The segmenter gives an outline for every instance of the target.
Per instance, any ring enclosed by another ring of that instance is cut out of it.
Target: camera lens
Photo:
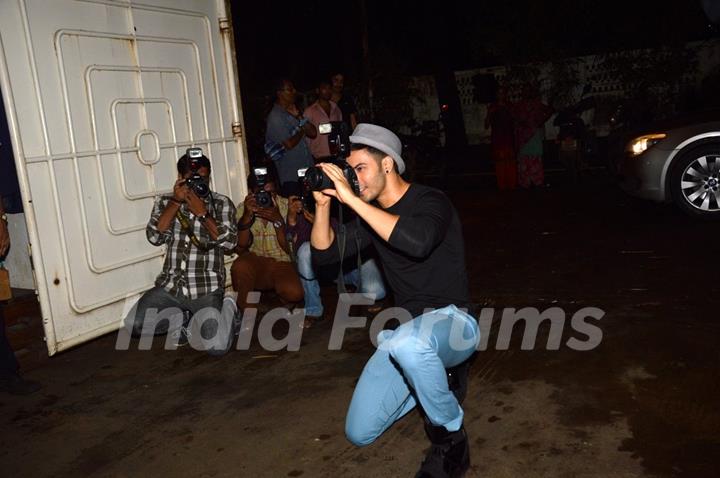
[[[322,169],[315,167],[311,167],[306,170],[304,182],[309,190],[314,191],[319,191],[325,189],[334,189],[334,184],[328,177],[324,175]]]
[[[210,193],[209,184],[199,175],[194,175],[186,180],[186,183],[198,197],[203,198],[207,197]]]
[[[197,182],[199,183],[195,183],[194,187],[196,195],[202,198],[204,198],[208,196],[210,192],[209,186],[206,183],[202,182]]]
[[[272,206],[272,199],[270,194],[266,191],[261,191],[255,194],[255,199],[256,203],[259,207],[266,208]]]

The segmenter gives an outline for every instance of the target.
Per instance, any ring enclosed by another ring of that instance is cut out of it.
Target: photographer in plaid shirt
[[[234,300],[223,301],[225,285],[224,254],[233,252],[237,242],[236,209],[230,198],[209,190],[210,162],[198,148],[192,148],[176,162],[179,179],[175,182],[173,194],[157,197],[146,230],[148,241],[155,246],[167,245],[167,250],[162,271],[156,279],[155,287],[145,292],[126,319],[126,326],[133,336],[172,334],[178,345],[184,345],[189,338],[193,347],[203,349],[214,355],[225,353],[232,338],[232,328],[235,309]],[[193,332],[199,330],[199,337],[193,338],[188,318],[192,314]]]

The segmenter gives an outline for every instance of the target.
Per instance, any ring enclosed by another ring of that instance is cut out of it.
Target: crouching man
[[[224,255],[233,251],[237,243],[236,208],[229,198],[210,189],[210,161],[199,148],[190,148],[177,162],[178,177],[172,195],[157,196],[146,230],[148,241],[155,246],[167,245],[167,249],[162,270],[155,282],[155,287],[144,293],[125,319],[126,329],[136,336],[171,334],[176,346],[190,342],[195,348],[207,350],[209,354],[218,355],[226,352],[233,337],[234,300],[223,301],[226,280]]]
[[[460,477],[469,468],[469,447],[463,423],[463,410],[449,385],[447,369],[463,364],[472,356],[479,341],[479,328],[476,320],[461,309],[470,305],[465,263],[464,243],[458,215],[448,198],[439,190],[405,182],[401,176],[405,168],[401,153],[401,142],[393,132],[375,125],[359,124],[350,137],[352,151],[346,162],[358,176],[359,196],[355,194],[343,172],[337,165],[326,163],[318,165],[333,183],[335,188],[313,193],[316,201],[316,211],[311,237],[313,258],[320,265],[340,260],[340,249],[348,257],[371,244],[376,248],[397,306],[409,311],[408,320],[393,331],[384,330],[378,338],[378,349],[368,361],[355,389],[346,419],[346,435],[351,442],[359,446],[370,444],[395,422],[417,406],[421,406],[425,419],[425,428],[432,446],[416,477]],[[330,204],[333,196],[356,212],[361,221],[347,226],[347,237],[359,236],[359,240],[349,240],[340,248],[330,222]]]
[[[248,178],[248,194],[244,202],[239,206],[237,214],[238,222],[238,256],[231,267],[231,273],[233,288],[238,294],[238,306],[242,312],[257,305],[248,301],[248,294],[257,291],[275,291],[285,307],[291,309],[303,300],[303,289],[297,272],[291,258],[290,247],[286,232],[286,223],[288,208],[288,200],[277,194],[278,182],[275,169],[270,162],[266,167],[255,168]]]

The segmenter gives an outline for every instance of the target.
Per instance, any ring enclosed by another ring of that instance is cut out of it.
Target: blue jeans
[[[305,241],[296,252],[298,271],[304,291],[305,303],[305,314],[311,316],[321,316],[324,310],[320,295],[320,286],[313,270],[310,243]],[[386,294],[381,274],[374,259],[369,259],[362,264],[359,270],[357,268],[344,275],[344,281],[357,287],[360,282],[362,288],[359,292],[376,300],[382,300]]]
[[[414,408],[419,402],[431,422],[437,426],[443,426],[449,431],[458,431],[462,425],[463,411],[448,385],[446,368],[453,367],[467,360],[475,351],[480,339],[480,332],[476,319],[451,304],[441,309],[429,312],[403,324],[394,331],[384,330],[378,335],[378,348],[366,364],[355,389],[346,419],[346,437],[358,447],[370,444],[395,422]]]

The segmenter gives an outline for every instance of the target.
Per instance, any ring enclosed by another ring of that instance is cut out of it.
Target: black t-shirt
[[[465,264],[465,252],[461,226],[457,212],[445,194],[436,189],[412,183],[406,194],[386,211],[400,217],[388,241],[383,240],[363,221],[347,224],[347,239],[344,257],[350,257],[356,253],[357,245],[354,237],[357,232],[361,249],[373,243],[383,266],[388,282],[394,294],[396,306],[407,309],[415,318],[427,308],[439,308],[452,304],[461,308],[469,306],[469,295]],[[328,249],[322,250],[313,249],[313,259],[316,264],[323,265],[338,262],[340,257],[336,239]]]

